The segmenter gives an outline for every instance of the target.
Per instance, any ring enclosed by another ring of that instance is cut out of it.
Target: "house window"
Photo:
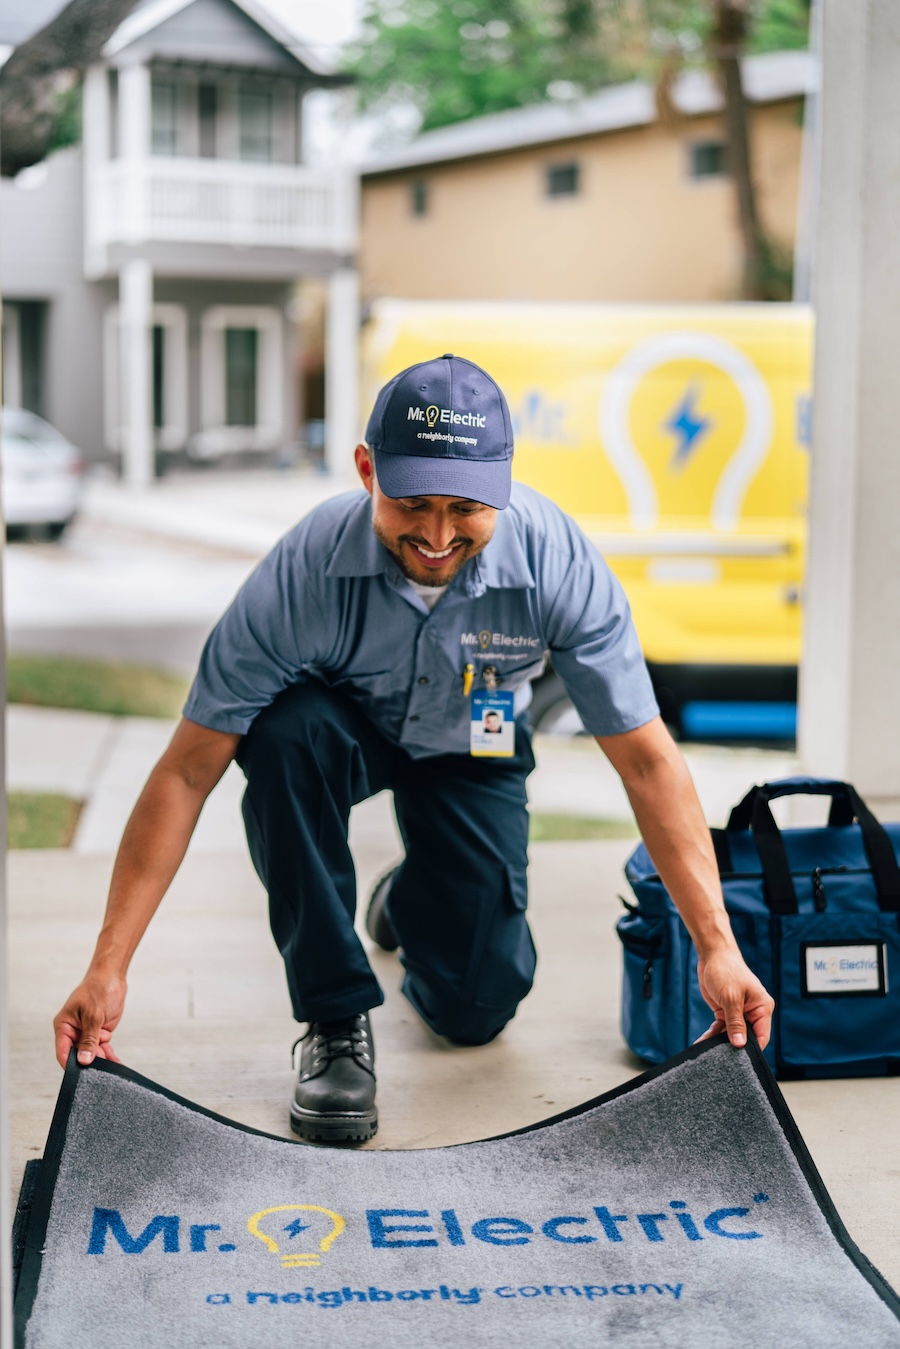
[[[152,413],[156,448],[165,452],[183,449],[188,439],[188,391],[187,311],[180,304],[153,304],[150,336]],[[123,444],[120,391],[121,351],[123,336],[119,323],[119,306],[114,304],[107,311],[104,318],[103,360],[104,412],[105,441],[110,450],[120,450]]]
[[[240,159],[258,162],[271,162],[273,155],[273,110],[271,93],[263,90],[243,89],[239,95],[239,115]]]
[[[257,421],[258,341],[258,330],[254,327],[229,328],[224,329],[225,355],[225,425],[230,426],[255,426]]]
[[[176,155],[178,151],[178,91],[175,83],[161,81],[153,79],[151,87],[151,132],[152,154],[157,155]]]
[[[423,216],[427,213],[428,205],[428,189],[426,181],[422,179],[415,179],[410,184],[410,196],[412,213],[416,216]]]
[[[165,426],[165,359],[166,333],[162,324],[154,324],[152,328],[152,385],[153,425],[157,432]]]
[[[200,83],[197,90],[197,101],[199,132],[199,153],[201,158],[216,158],[217,90],[216,85]]]
[[[282,315],[272,306],[219,306],[205,311],[201,326],[201,431],[191,439],[191,452],[201,458],[233,451],[278,449],[285,438],[284,401],[284,343]]]
[[[555,197],[577,195],[580,187],[580,165],[576,162],[565,163],[548,165],[546,171],[546,194],[550,197]]]
[[[719,141],[694,142],[689,148],[689,165],[690,177],[695,179],[721,176],[727,173],[726,144]]]

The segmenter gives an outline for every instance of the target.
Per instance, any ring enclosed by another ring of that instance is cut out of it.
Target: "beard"
[[[483,548],[484,544],[478,547],[471,538],[464,536],[455,537],[451,546],[460,548],[458,553],[449,560],[450,564],[447,568],[430,569],[423,564],[417,567],[414,556],[404,549],[404,545],[417,545],[428,548],[427,542],[419,536],[408,534],[391,536],[373,519],[373,531],[378,539],[395,560],[406,578],[418,584],[428,587],[443,587],[453,580],[468,560]]]

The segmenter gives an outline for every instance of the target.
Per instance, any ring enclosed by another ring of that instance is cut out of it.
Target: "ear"
[[[370,449],[363,443],[359,443],[355,450],[355,463],[363,485],[371,497],[373,493],[374,475],[374,467]]]

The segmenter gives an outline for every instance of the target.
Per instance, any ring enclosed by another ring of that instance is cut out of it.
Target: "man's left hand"
[[[711,1026],[699,1039],[704,1040],[727,1030],[731,1045],[741,1048],[746,1042],[746,1023],[750,1024],[761,1049],[765,1048],[770,1036],[774,999],[769,995],[760,981],[751,971],[736,948],[728,947],[698,961],[698,977],[702,995],[713,1011],[715,1019]]]

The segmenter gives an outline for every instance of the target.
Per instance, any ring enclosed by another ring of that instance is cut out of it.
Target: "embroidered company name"
[[[426,408],[408,406],[408,420],[415,421],[425,421],[430,429],[434,428],[436,424],[472,427],[483,429],[486,425],[486,416],[473,413],[458,413],[448,408],[437,408],[434,404]]]
[[[541,646],[541,641],[538,637],[520,636],[511,636],[500,633],[490,633],[483,631],[479,633],[465,632],[461,635],[461,645],[467,646],[480,645],[483,650],[487,650],[488,646],[496,647],[529,648],[536,648]]]

